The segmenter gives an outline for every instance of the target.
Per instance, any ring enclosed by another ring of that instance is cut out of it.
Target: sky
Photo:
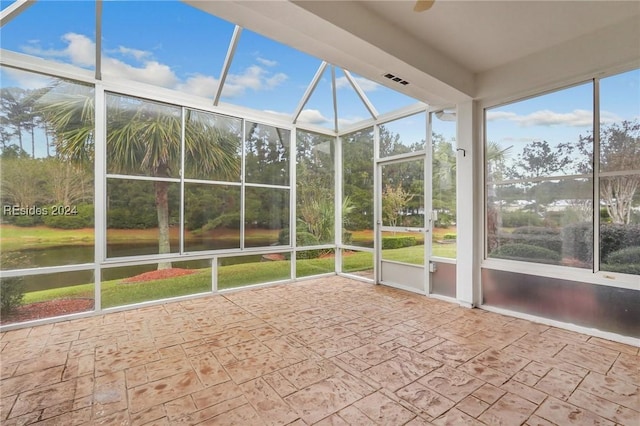
[[[105,78],[127,78],[206,97],[213,98],[219,84],[220,74],[235,25],[180,2],[156,1],[103,2],[102,71]],[[221,102],[234,104],[279,114],[292,115],[322,62],[318,59],[245,29],[242,33],[223,89]],[[3,27],[1,44],[3,48],[89,69],[95,69],[95,4],[89,1],[45,1],[37,3]],[[331,67],[327,67],[315,91],[301,113],[299,121],[331,128],[335,127],[331,83]],[[336,68],[339,127],[372,118],[340,69]],[[354,76],[366,94],[374,99],[378,112],[383,113],[418,102],[417,101],[359,76]],[[4,77],[24,86],[39,85],[39,81],[5,73]]]
[[[108,1],[103,3],[102,56],[104,78],[124,78],[148,83],[210,98],[214,96],[234,25],[180,2],[158,1]],[[279,114],[292,115],[322,61],[248,30],[243,30],[223,89],[221,101]],[[93,1],[59,1],[41,0],[3,27],[0,41],[2,48],[91,69],[95,68],[95,5]],[[552,146],[564,142],[575,141],[590,130],[593,105],[591,84],[584,84],[557,92],[489,109],[487,113],[487,140],[497,142],[504,148],[512,146],[511,155],[515,156],[528,143],[534,140],[547,140]],[[624,119],[640,119],[640,69],[631,72],[601,80],[601,121],[606,124]],[[327,67],[299,118],[299,122],[333,128],[334,120],[331,80],[331,67]],[[339,129],[371,117],[342,71],[335,67]],[[357,75],[352,75],[380,114],[412,104],[415,100]],[[47,81],[32,74],[4,71],[2,75],[2,86],[41,87]],[[394,125],[411,140],[424,133],[424,120],[406,120]],[[454,128],[440,123],[446,138],[451,139],[455,134]],[[2,9],[12,2],[1,1]]]

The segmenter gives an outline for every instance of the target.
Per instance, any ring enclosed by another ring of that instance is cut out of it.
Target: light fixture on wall
[[[416,12],[420,12],[425,11],[431,8],[435,2],[435,0],[417,0],[414,6],[414,11]]]

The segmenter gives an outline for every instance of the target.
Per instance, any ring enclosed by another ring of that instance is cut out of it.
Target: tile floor
[[[0,335],[1,363],[0,424],[30,424],[73,425],[77,424],[160,425],[174,424],[267,425],[482,425],[640,425],[640,377],[638,348],[479,310],[464,309],[456,305],[381,286],[335,277],[210,297],[7,332]]]

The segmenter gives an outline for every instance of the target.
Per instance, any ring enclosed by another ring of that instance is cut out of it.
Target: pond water
[[[92,245],[61,245],[42,248],[32,248],[2,253],[2,269],[19,269],[90,263],[94,263],[94,249]],[[94,271],[84,271],[64,272],[52,274],[27,276],[22,278],[25,292],[63,287],[94,282]],[[132,242],[124,244],[120,243],[107,245],[108,258],[154,254],[158,253],[158,242]],[[150,265],[142,265],[113,268],[105,279],[113,279],[133,276],[150,270]],[[221,265],[257,262],[261,259],[260,255],[250,255],[219,259]],[[201,241],[190,241],[189,246],[190,251],[214,250],[228,247],[228,241],[225,247],[216,246],[215,241]],[[210,266],[208,261],[180,261],[176,267],[187,268],[202,268]],[[177,252],[180,248],[177,240],[171,242],[172,251]],[[6,267],[11,263],[11,268]]]

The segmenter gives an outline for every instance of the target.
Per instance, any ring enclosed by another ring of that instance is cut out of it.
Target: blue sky
[[[220,74],[234,25],[182,3],[165,1],[103,2],[102,59],[104,77],[126,78],[212,98],[219,83]],[[245,29],[242,33],[223,90],[222,102],[283,114],[292,115],[321,63],[318,59]],[[2,29],[2,48],[75,65],[94,70],[95,30],[95,4],[90,1],[76,1],[64,2],[47,0],[36,3]],[[332,128],[334,124],[330,68],[327,69],[313,97],[305,107],[299,121]],[[341,72],[337,70],[336,77],[340,124],[345,125],[371,117]],[[358,76],[354,76],[381,114],[417,102],[412,99]],[[17,81],[24,85],[37,83]]]
[[[103,7],[103,73],[106,78],[125,78],[149,83],[211,98],[215,92],[223,62],[234,25],[179,2],[159,1],[118,2],[106,1]],[[322,61],[245,29],[242,33],[224,88],[222,101],[281,114],[292,114]],[[95,5],[93,1],[53,1],[41,0],[2,28],[1,47],[93,70],[95,41]],[[511,152],[514,156],[530,141],[544,139],[553,145],[563,142],[576,141],[579,135],[589,131],[592,111],[591,85],[587,84],[489,110],[488,139],[504,146],[514,146]],[[602,80],[601,118],[604,123],[640,117],[640,70]],[[331,70],[328,66],[315,91],[306,105],[299,121],[332,128],[334,123],[331,84]],[[371,117],[340,69],[336,69],[338,116],[341,127]],[[380,114],[411,104],[414,100],[357,75],[352,75]],[[20,85],[24,87],[37,87],[45,84],[42,79],[24,73],[2,72],[3,85]],[[420,129],[403,129],[413,140]],[[455,134],[452,128],[439,133]],[[3,9],[11,2],[2,1]]]

